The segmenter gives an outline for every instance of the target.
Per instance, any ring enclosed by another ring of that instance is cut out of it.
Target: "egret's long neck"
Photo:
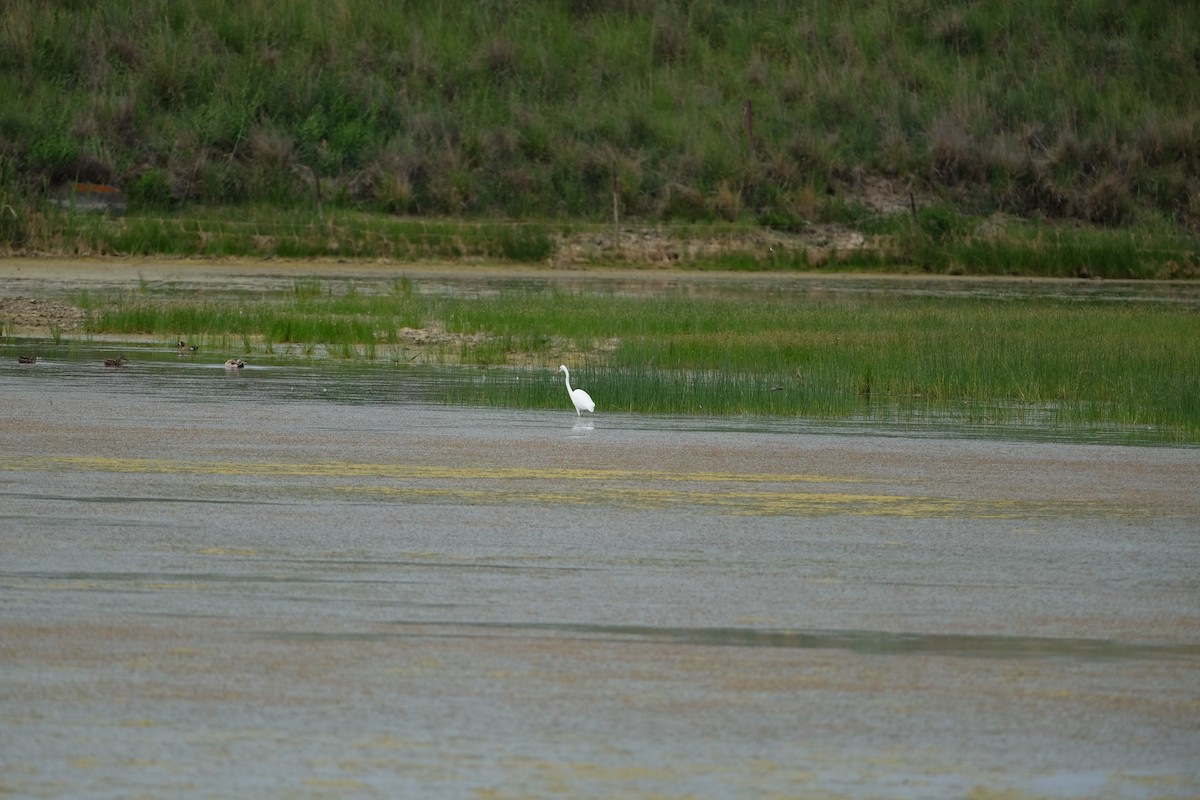
[[[572,391],[569,378],[569,370],[564,368],[563,373],[564,371],[564,379],[568,392]]]

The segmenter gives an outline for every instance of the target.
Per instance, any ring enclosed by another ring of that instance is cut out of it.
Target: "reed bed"
[[[947,416],[977,424],[1029,421],[1052,426],[1121,426],[1141,428],[1166,441],[1200,441],[1200,315],[1182,303],[848,294],[724,292],[698,298],[682,292],[653,297],[513,287],[485,297],[425,295],[401,278],[387,292],[367,293],[347,283],[298,282],[291,291],[252,300],[155,298],[132,295],[78,298],[89,311],[90,333],[147,334],[271,351],[285,344],[289,353],[463,367],[461,380],[444,384],[445,401],[521,407],[560,407],[564,401],[557,363],[569,363],[574,384],[592,392],[602,412],[708,415],[757,415],[894,420]]]

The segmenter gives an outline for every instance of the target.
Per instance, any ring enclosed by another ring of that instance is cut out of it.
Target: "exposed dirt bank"
[[[5,333],[32,333],[36,335],[48,335],[55,330],[66,332],[76,331],[82,327],[86,312],[71,303],[34,297],[0,297],[0,318]]]

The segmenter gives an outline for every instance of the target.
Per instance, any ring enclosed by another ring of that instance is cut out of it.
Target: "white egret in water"
[[[560,365],[559,371],[565,373],[565,382],[569,397],[577,410],[577,416],[581,416],[581,411],[584,410],[594,413],[595,405],[591,397],[583,389],[572,389],[570,383],[570,377],[568,368],[564,365]]]

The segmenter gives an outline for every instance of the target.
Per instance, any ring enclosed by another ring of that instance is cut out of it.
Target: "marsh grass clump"
[[[539,227],[524,225],[515,225],[502,231],[500,241],[500,252],[506,259],[517,262],[544,262],[551,256],[554,250],[554,245],[547,233]]]

